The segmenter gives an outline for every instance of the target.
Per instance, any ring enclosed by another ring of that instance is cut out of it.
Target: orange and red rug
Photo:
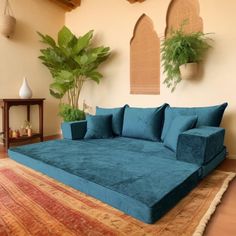
[[[62,236],[78,235],[82,236],[87,235],[91,236],[116,235],[142,236],[147,235],[175,236],[180,235],[202,235],[206,224],[211,215],[214,211],[230,181],[234,178],[235,174],[227,172],[216,171],[205,179],[186,197],[174,208],[161,219],[152,225],[145,224],[89,196],[71,188],[35,171],[18,164],[10,159],[0,160],[0,236],[12,235],[17,236],[35,235],[40,236]]]

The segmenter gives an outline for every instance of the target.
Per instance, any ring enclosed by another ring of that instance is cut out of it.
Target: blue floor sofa
[[[220,105],[208,107],[182,108],[171,107],[167,104],[154,108],[135,108],[127,106],[111,109],[97,107],[95,116],[87,115],[86,121],[68,122],[62,124],[63,139],[22,146],[9,149],[9,156],[16,161],[43,173],[96,198],[146,223],[153,223],[161,217],[193,189],[199,182],[222,162],[227,154],[224,145],[224,129],[219,127],[227,103]]]

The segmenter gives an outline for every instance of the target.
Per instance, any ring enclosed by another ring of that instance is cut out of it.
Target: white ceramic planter
[[[29,86],[26,78],[24,78],[23,81],[22,85],[20,89],[19,94],[20,98],[25,99],[30,99],[32,96],[32,91]]]
[[[197,75],[198,69],[198,64],[196,63],[186,63],[188,64],[184,64],[179,67],[181,76],[182,79],[187,80],[192,79]]]
[[[2,16],[0,20],[0,31],[2,35],[8,38],[10,38],[14,33],[16,23],[16,19],[13,16],[9,15],[5,14],[7,15],[2,15]]]

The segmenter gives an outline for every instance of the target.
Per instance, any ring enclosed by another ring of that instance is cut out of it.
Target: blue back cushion
[[[112,128],[114,135],[116,135],[120,136],[122,132],[123,121],[124,115],[125,105],[124,107],[112,108],[104,108],[96,107],[96,115],[112,115]]]
[[[170,126],[172,121],[176,116],[183,115],[188,115],[186,116],[192,115],[196,115],[198,118],[196,125],[196,127],[205,126],[210,126],[219,127],[223,116],[224,111],[226,108],[228,104],[226,103],[222,103],[224,104],[214,106],[204,107],[194,107],[190,108],[174,107],[167,106],[165,110],[164,119],[164,124],[162,134],[161,136],[162,142]]]
[[[163,119],[164,111],[166,104],[163,105],[163,106],[155,108],[139,108],[127,107],[125,108],[124,119],[123,125],[122,136],[150,140],[155,141],[159,141],[161,135],[163,123]]]
[[[94,139],[109,138],[113,137],[112,130],[112,115],[99,115],[91,116],[93,115],[88,115],[86,116],[87,124],[87,131],[84,138],[87,139]]]
[[[170,126],[164,138],[164,145],[169,148],[173,151],[175,152],[177,148],[177,144],[179,135],[183,132],[188,130],[194,127],[196,124],[198,117],[196,116],[178,116],[176,117],[175,117]]]

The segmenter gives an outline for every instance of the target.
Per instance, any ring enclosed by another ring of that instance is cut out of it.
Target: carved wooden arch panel
[[[157,34],[154,29],[152,21],[149,17],[144,14],[139,18],[136,24],[134,30],[133,36],[130,42],[130,94],[160,94],[160,40]]]
[[[184,32],[188,33],[200,31],[202,32],[203,30],[203,21],[201,17],[200,16],[200,8],[199,1],[197,0],[172,0],[168,8],[167,14],[167,18],[166,20],[167,24],[165,32],[165,36],[169,33],[171,29],[178,29],[184,20],[188,19],[188,23],[183,28]]]

